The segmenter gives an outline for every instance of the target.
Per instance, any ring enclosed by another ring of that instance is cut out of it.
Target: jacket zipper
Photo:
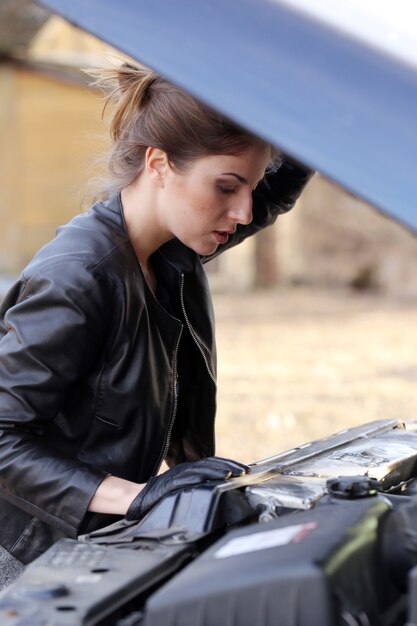
[[[173,358],[172,376],[173,388],[173,406],[164,446],[163,447],[157,463],[153,472],[152,471],[152,476],[157,475],[159,471],[163,461],[165,458],[169,448],[171,438],[172,430],[175,420],[178,404],[178,395],[179,391],[178,386],[178,374],[177,361],[179,345],[183,330],[183,325],[181,325],[174,351]]]
[[[187,315],[185,307],[183,294],[184,284],[184,275],[182,272],[180,282],[180,297],[182,310],[187,327],[194,341],[202,356],[208,373],[216,387],[217,385],[215,377],[210,369],[206,356],[196,336],[195,332],[190,323]]]
[[[183,293],[184,289],[184,275],[185,274],[181,273],[180,282],[180,296],[181,306],[184,318],[188,329],[197,347],[203,358],[207,371],[216,388],[217,384],[215,377],[212,372],[210,368],[208,363],[207,358],[197,338],[194,330],[189,320],[186,312]],[[215,441],[213,437],[211,443],[213,451],[215,448]]]
[[[170,421],[164,446],[152,475],[157,475],[168,451],[170,443],[172,431],[176,415],[178,404],[178,383],[177,360],[178,350],[181,337],[182,336],[183,326],[181,326],[176,345],[174,350],[173,363],[173,408]],[[184,275],[182,272],[180,278],[180,297],[181,307],[187,327],[197,347],[202,356],[208,373],[213,382],[217,387],[216,379],[211,371],[205,354],[197,338],[194,330],[188,318],[185,307],[183,294],[184,288]]]

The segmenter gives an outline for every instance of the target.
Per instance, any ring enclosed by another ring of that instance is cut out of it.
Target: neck
[[[154,190],[148,187],[144,181],[139,177],[134,183],[122,190],[121,196],[125,221],[129,238],[132,244],[139,262],[142,268],[145,272],[150,270],[149,260],[151,255],[166,242],[172,239],[172,235],[160,222],[158,218],[157,201]]]

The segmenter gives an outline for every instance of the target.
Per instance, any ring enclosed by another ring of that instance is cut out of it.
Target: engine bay
[[[27,567],[21,577],[0,595],[0,623],[5,626],[274,626],[320,626],[417,625],[417,568],[410,568],[404,588],[395,584],[395,564],[384,548],[384,521],[389,511],[411,501],[417,492],[417,422],[382,420],[349,429],[251,464],[250,474],[219,483],[209,483],[168,495],[139,522],[122,521],[74,540],[63,538]]]

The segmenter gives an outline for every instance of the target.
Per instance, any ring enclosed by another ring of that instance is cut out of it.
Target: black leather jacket
[[[37,254],[3,301],[0,316],[0,543],[25,564],[40,554],[59,537],[71,537],[114,521],[113,517],[87,513],[88,504],[102,479],[108,474],[143,483],[158,470],[165,457],[170,464],[213,455],[216,377],[215,346],[212,305],[201,258],[174,239],[154,253],[153,264],[167,302],[162,306],[149,290],[126,232],[119,194],[106,202],[99,203],[58,230],[57,236]],[[240,227],[220,252],[274,221],[279,213],[290,210],[310,175],[304,170],[284,164],[278,172],[264,180],[254,193],[254,220],[249,226]]]

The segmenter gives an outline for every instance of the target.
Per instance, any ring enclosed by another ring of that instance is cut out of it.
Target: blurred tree
[[[272,287],[278,284],[280,280],[279,262],[277,252],[277,240],[275,227],[270,227],[258,233],[255,239],[255,271],[254,282],[256,287]]]

